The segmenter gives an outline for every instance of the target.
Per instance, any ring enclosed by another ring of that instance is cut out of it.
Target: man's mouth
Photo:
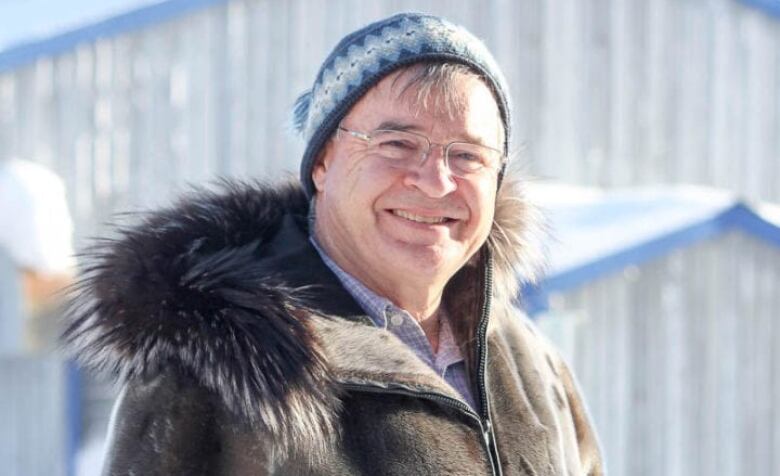
[[[429,224],[440,224],[449,222],[454,220],[448,217],[438,216],[424,216],[411,213],[403,210],[394,209],[390,212],[397,216],[408,220],[420,223]]]

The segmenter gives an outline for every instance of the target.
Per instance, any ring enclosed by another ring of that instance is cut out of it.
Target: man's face
[[[327,143],[312,175],[317,191],[316,236],[340,266],[373,288],[391,286],[399,280],[415,281],[426,278],[435,284],[444,283],[461,268],[486,240],[493,220],[498,173],[484,173],[463,178],[453,175],[444,164],[443,147],[434,145],[423,165],[410,169],[391,168],[380,156],[370,153],[367,142],[342,132]],[[407,72],[401,71],[383,79],[357,102],[342,122],[342,127],[367,133],[391,125],[427,136],[435,144],[446,144],[453,141],[468,141],[502,150],[503,130],[495,100],[488,87],[476,77],[461,75],[453,86],[464,107],[449,115],[442,107],[424,108],[416,104],[413,91],[402,92]],[[428,104],[438,104],[434,96]]]

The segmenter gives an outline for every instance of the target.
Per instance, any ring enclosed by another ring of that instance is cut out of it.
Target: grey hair
[[[496,94],[490,82],[481,74],[465,64],[453,62],[427,62],[414,64],[403,69],[393,80],[392,87],[401,86],[399,97],[406,96],[411,99],[419,110],[430,110],[445,114],[452,119],[466,108],[466,98],[457,93],[459,89],[455,87],[456,83],[464,77],[476,78],[483,82],[491,91],[495,98]],[[502,134],[499,140],[503,142],[506,131],[502,129]],[[501,121],[500,112],[497,117]],[[498,99],[496,99],[497,108],[498,112]]]

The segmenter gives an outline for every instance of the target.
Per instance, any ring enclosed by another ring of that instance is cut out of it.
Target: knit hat
[[[457,62],[470,67],[486,79],[493,90],[505,128],[504,152],[508,154],[510,133],[510,109],[507,83],[494,58],[482,42],[464,28],[439,17],[417,13],[400,13],[364,27],[344,37],[325,60],[318,73],[313,86],[296,100],[293,112],[293,127],[307,143],[300,167],[300,178],[307,196],[312,197],[315,192],[311,174],[318,152],[332,134],[352,106],[374,85],[390,73],[402,67],[421,62]]]

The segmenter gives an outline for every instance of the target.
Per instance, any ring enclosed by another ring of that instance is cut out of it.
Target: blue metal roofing
[[[526,309],[532,314],[546,310],[548,294],[573,289],[593,280],[632,265],[639,265],[705,239],[716,237],[732,230],[737,230],[780,249],[780,218],[769,216],[725,192],[689,187],[650,188],[608,192],[599,197],[565,203],[550,204],[546,206],[556,242],[550,247],[551,267],[547,277],[537,287],[527,286],[523,291]]]
[[[780,0],[739,0],[740,2],[757,8],[762,10],[771,15],[776,16],[780,16]]]
[[[8,71],[29,64],[42,57],[57,55],[68,51],[82,43],[90,43],[102,38],[110,37],[144,28],[167,21],[203,8],[225,3],[230,0],[170,0],[146,6],[93,23],[86,26],[55,35],[42,40],[23,43],[0,52],[0,73]]]

